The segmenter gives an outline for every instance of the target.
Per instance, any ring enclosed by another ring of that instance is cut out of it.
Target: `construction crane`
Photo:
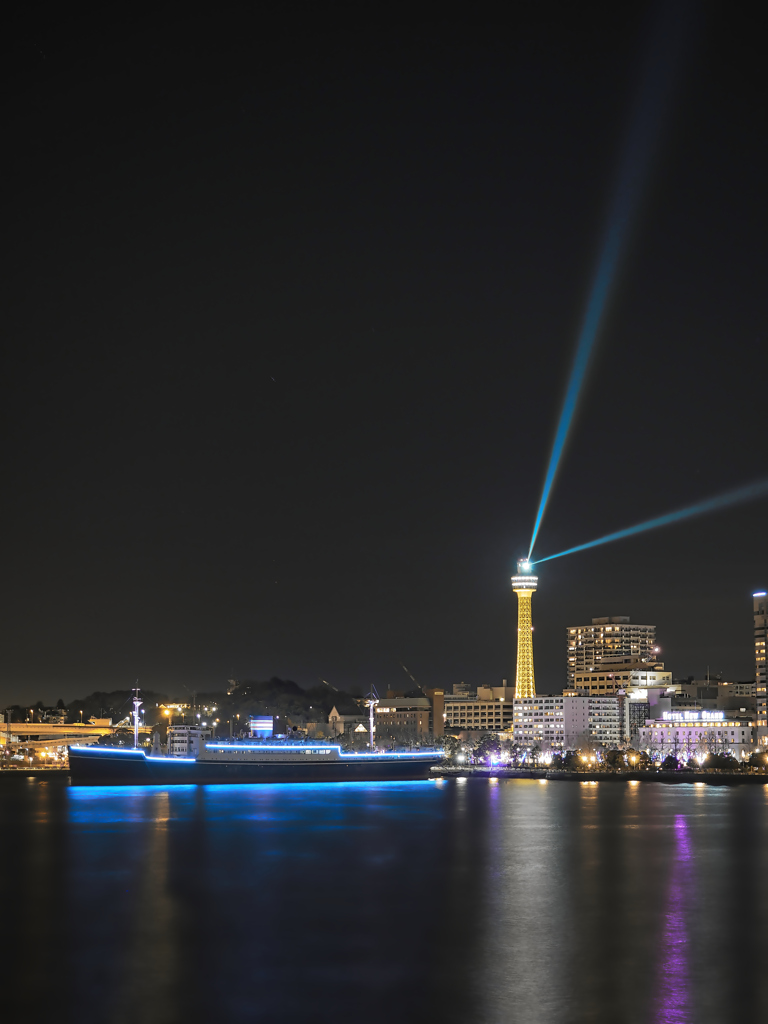
[[[420,692],[424,693],[423,687],[421,686],[413,675],[401,661],[400,666],[412,681],[416,687]]]

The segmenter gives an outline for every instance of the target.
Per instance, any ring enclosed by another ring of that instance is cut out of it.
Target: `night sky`
[[[652,5],[508,5],[420,15],[387,5],[284,4],[241,7],[204,18],[159,5],[84,15],[30,16],[5,43],[2,592],[0,702],[52,701],[134,684],[169,693],[222,688],[227,679],[285,678],[352,689],[403,685],[402,661],[424,686],[497,683],[514,673],[515,599],[508,580],[530,539],[551,444],[655,18]],[[767,156],[763,37],[736,7],[696,4],[637,210],[570,441],[535,549],[543,556],[766,475]],[[544,564],[534,602],[537,685],[553,691],[565,683],[565,626],[619,613],[656,626],[666,665],[676,675],[753,679],[751,592],[768,585],[766,500]]]

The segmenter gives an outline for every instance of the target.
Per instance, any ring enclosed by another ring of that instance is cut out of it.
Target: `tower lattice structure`
[[[512,578],[513,589],[518,599],[518,630],[515,698],[535,697],[532,624],[532,596],[537,586],[537,577],[532,575],[530,563],[525,559],[518,563],[518,575]]]

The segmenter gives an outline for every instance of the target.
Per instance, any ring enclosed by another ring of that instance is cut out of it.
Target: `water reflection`
[[[482,897],[479,918],[482,931],[475,949],[467,951],[472,956],[474,1012],[479,1020],[556,1020],[565,1008],[563,965],[568,943],[568,897],[565,868],[566,854],[558,840],[559,824],[555,817],[557,802],[537,780],[504,780],[496,787],[471,786],[471,794],[477,802],[486,802],[489,808],[487,858],[474,864]],[[559,961],[561,970],[552,970]]]
[[[570,783],[468,778],[432,782],[301,786],[68,788],[22,780],[0,784],[0,876],[7,882],[1,907],[6,939],[4,1018],[35,1020],[43,1006],[78,1024],[228,1020],[313,1021],[490,1024],[522,1021],[570,1024],[615,1020],[627,1024],[722,1024],[736,1005],[745,1017],[768,1000],[768,983],[760,967],[768,950],[768,790],[681,786]]]
[[[182,1009],[174,995],[181,990],[178,981],[180,930],[174,901],[169,888],[169,841],[170,800],[168,791],[154,790],[137,796],[139,819],[142,823],[136,837],[144,867],[136,876],[132,915],[127,920],[122,973],[118,980],[113,1018],[117,1024],[132,1022],[142,1018],[146,1001],[144,993],[148,989],[152,991],[153,1013],[158,1019],[173,1020]]]
[[[693,1021],[689,961],[688,913],[695,897],[691,845],[685,816],[678,814],[675,818],[675,845],[670,875],[663,934],[659,947],[658,998],[655,1020],[661,1024],[688,1024]]]

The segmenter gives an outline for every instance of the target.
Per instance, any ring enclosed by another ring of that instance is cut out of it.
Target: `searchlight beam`
[[[656,27],[654,43],[650,50],[637,97],[636,107],[621,155],[616,186],[608,213],[606,230],[584,316],[546,473],[528,554],[531,557],[572,424],[619,264],[626,246],[626,238],[654,150],[675,71],[680,63],[680,53],[690,18],[683,16],[688,3],[672,3],[662,8],[661,21]]]
[[[715,511],[734,505],[768,496],[768,479],[763,479],[718,496],[615,532],[532,562],[533,565],[625,538],[633,535],[677,522],[685,519]]]

